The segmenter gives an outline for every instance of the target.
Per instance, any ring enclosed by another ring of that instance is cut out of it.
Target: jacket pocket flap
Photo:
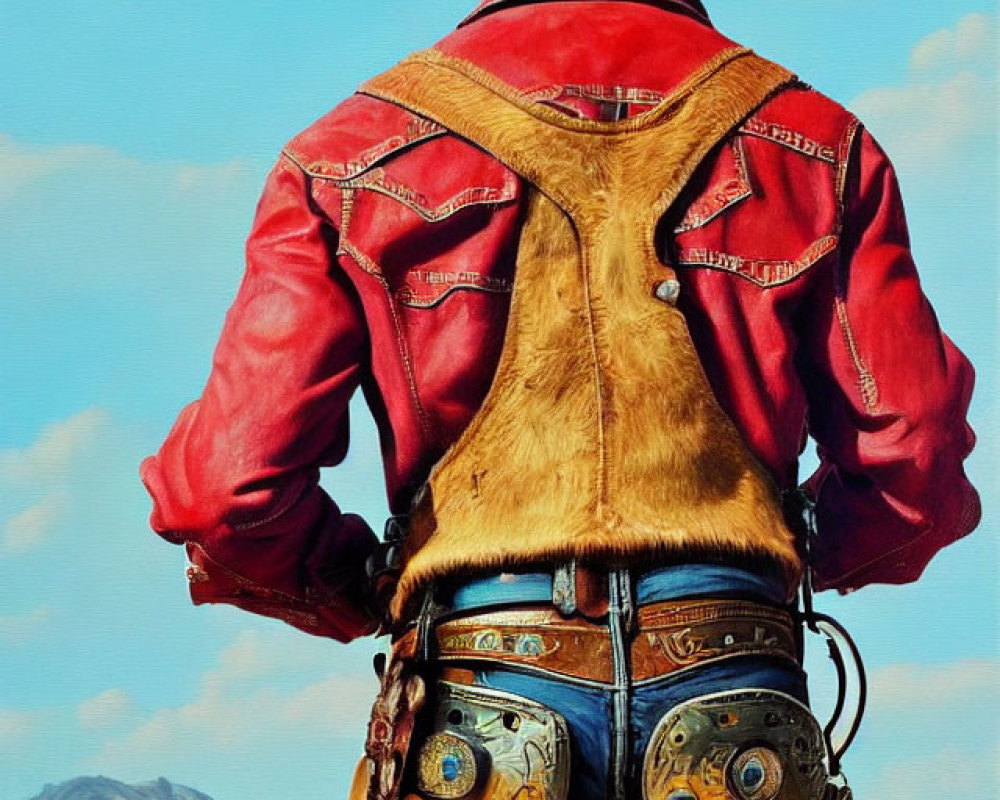
[[[513,202],[519,195],[519,182],[515,174],[499,162],[452,135],[424,142],[419,147],[383,161],[381,165],[339,184],[344,188],[369,190],[394,199],[406,206],[427,222],[437,222],[447,218],[463,208],[474,205],[500,205]],[[450,163],[462,163],[462,170],[450,170],[442,167]]]
[[[707,188],[692,201],[680,222],[674,229],[674,233],[678,234],[701,227],[735,204],[751,196],[753,192],[746,158],[740,137],[735,137],[727,146],[722,149],[712,166],[712,170],[708,177]]]

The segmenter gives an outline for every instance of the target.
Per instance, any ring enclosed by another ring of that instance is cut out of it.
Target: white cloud
[[[28,640],[50,618],[50,612],[48,606],[41,606],[26,614],[0,615],[0,642],[9,645],[20,644]]]
[[[103,409],[93,408],[80,412],[69,418],[45,426],[34,442],[24,449],[0,449],[0,485],[34,485],[40,482],[49,484],[67,477],[74,458],[94,442],[102,430],[108,423],[108,415]]]
[[[7,553],[21,553],[32,549],[47,539],[57,519],[62,502],[59,495],[52,494],[45,497],[42,501],[15,514],[4,521],[0,535],[0,549]]]
[[[161,314],[171,315],[171,337],[190,335],[191,320],[210,310],[201,325],[216,324],[239,279],[243,261],[243,242],[253,217],[254,203],[260,192],[266,165],[253,165],[238,159],[222,165],[145,161],[106,147],[79,145],[34,146],[5,137],[0,138],[0,237],[5,247],[5,291],[23,300],[25,314],[54,302],[78,317],[78,323],[102,331],[112,320],[94,316],[97,308],[114,309],[114,325],[133,324],[140,339],[150,324],[165,321]],[[198,297],[192,297],[192,287],[198,287]]]
[[[916,45],[910,55],[910,66],[916,71],[926,71],[958,64],[968,64],[996,58],[995,22],[989,15],[982,13],[971,13],[961,18],[953,29],[942,29],[929,34]]]
[[[89,729],[110,727],[123,721],[132,709],[132,699],[124,690],[113,688],[85,700],[78,705],[76,712],[78,721],[81,727]]]
[[[0,742],[17,740],[32,732],[35,726],[35,717],[29,713],[20,711],[0,709]]]
[[[980,752],[973,752],[953,746],[944,748],[932,756],[894,762],[886,767],[867,796],[874,798],[902,798],[945,797],[960,798],[964,800],[994,800],[997,796],[998,780],[996,762],[996,744]]]
[[[243,162],[237,161],[221,165],[175,164],[159,164],[136,159],[109,147],[84,144],[68,144],[48,146],[36,146],[20,144],[7,134],[0,134],[0,205],[23,196],[25,190],[47,179],[64,175],[96,170],[119,175],[130,181],[144,177],[150,180],[150,185],[167,186],[182,194],[210,188],[226,189],[245,176],[247,168]]]
[[[28,147],[20,146],[8,135],[0,134],[0,203],[13,198],[26,186],[39,179],[66,170],[83,161],[98,159],[107,159],[114,151],[99,146],[83,145],[67,145],[51,147]]]
[[[307,684],[289,688],[276,688],[330,658],[331,644],[281,632],[246,631],[220,653],[217,664],[202,677],[197,697],[182,706],[158,710],[127,734],[107,742],[94,766],[107,770],[147,760],[169,750],[172,758],[182,759],[206,748],[234,757],[267,748],[275,741],[301,740],[342,740],[345,736],[359,744],[378,685],[374,675],[350,668],[337,670]]]
[[[921,165],[939,166],[953,158],[969,138],[995,131],[996,81],[970,71],[963,71],[937,82],[914,82],[902,87],[872,89],[855,99],[851,107],[866,124],[887,146],[895,160],[915,168]]]
[[[126,764],[166,750],[189,747],[196,749],[208,747],[221,752],[245,752],[269,741],[291,737],[349,736],[356,739],[360,721],[366,720],[375,692],[373,681],[356,676],[333,674],[322,680],[291,692],[262,688],[245,693],[202,693],[193,702],[174,708],[160,710],[126,736],[108,743],[100,760]]]
[[[45,426],[34,442],[23,448],[0,449],[0,497],[5,500],[3,510],[10,516],[0,521],[0,552],[13,555],[30,551],[45,541],[63,514],[68,496],[76,478],[75,471],[82,457],[90,453],[108,426],[109,415],[102,409],[92,408],[60,421]],[[26,506],[13,510],[15,498]]]
[[[933,711],[962,703],[975,702],[980,705],[990,703],[997,704],[1000,687],[1000,662],[995,659],[980,658],[963,660],[941,665],[897,664],[884,667],[873,673],[870,679],[869,697],[874,708],[882,711],[903,712],[918,712]]]
[[[955,27],[936,31],[919,42],[910,53],[911,73],[906,83],[900,86],[874,88],[859,95],[850,105],[876,137],[882,141],[900,170],[915,174],[938,173],[953,166],[958,159],[995,162],[997,119],[997,84],[995,23],[989,15],[971,14],[962,18]]]
[[[227,189],[247,177],[248,168],[242,161],[235,161],[228,164],[216,165],[182,165],[175,167],[176,173],[172,181],[175,190],[180,194],[188,194],[202,191],[208,188]]]
[[[227,693],[261,679],[299,672],[322,665],[328,656],[327,648],[321,640],[306,639],[302,641],[290,640],[285,631],[275,632],[252,629],[241,632],[232,643],[220,652],[217,666],[204,674],[201,680],[201,692],[206,695]]]

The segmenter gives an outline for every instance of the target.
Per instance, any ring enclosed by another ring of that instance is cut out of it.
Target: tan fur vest
[[[720,53],[652,111],[619,123],[575,119],[529,101],[486,71],[433,50],[419,53],[365,84],[360,91],[400,104],[478,144],[524,178],[532,187],[517,257],[515,283],[503,353],[490,392],[469,427],[435,467],[417,503],[404,551],[404,567],[392,609],[399,616],[418,587],[446,575],[518,568],[575,558],[598,563],[632,563],[696,552],[768,559],[782,566],[792,592],[803,568],[773,485],[714,398],[680,312],[655,292],[673,273],[657,259],[654,248],[654,227],[709,151],[760,104],[793,79],[786,70],[741,48]]]

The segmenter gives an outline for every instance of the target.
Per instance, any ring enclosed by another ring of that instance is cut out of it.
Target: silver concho
[[[700,696],[676,706],[663,716],[655,728],[646,752],[643,773],[643,800],[824,800],[827,789],[826,752],[821,730],[808,708],[790,696],[769,690],[751,689]]]
[[[510,693],[474,686],[465,686],[442,681],[437,684],[435,716],[431,732],[420,748],[417,767],[417,782],[420,793],[436,800],[459,800],[483,797],[499,800],[530,798],[534,800],[567,800],[570,762],[568,727],[562,717],[541,704]]]

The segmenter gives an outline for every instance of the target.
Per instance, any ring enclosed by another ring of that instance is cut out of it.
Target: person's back
[[[431,471],[469,425],[487,397],[502,351],[531,189],[523,176],[428,117],[369,95],[356,95],[290,142],[268,182],[248,248],[248,274],[220,342],[217,365],[201,402],[186,412],[158,457],[144,465],[144,478],[155,498],[154,528],[189,545],[196,602],[224,601],[283,618],[311,632],[348,640],[374,625],[360,567],[376,546],[362,520],[339,512],[315,483],[316,469],[343,458],[347,399],[361,383],[380,428],[391,510],[404,518]],[[891,166],[852,115],[808,87],[785,87],[751,113],[712,152],[658,224],[655,245],[664,272],[649,290],[682,312],[713,396],[790,512],[798,501],[798,457],[808,432],[817,440],[824,463],[805,489],[817,503],[818,537],[808,558],[819,588],[853,589],[868,583],[914,581],[934,552],[975,527],[979,503],[960,466],[973,441],[964,421],[973,376],[969,365],[940,332],[916,281]],[[796,587],[778,551],[729,539],[680,539],[676,546],[601,556],[585,562],[503,560],[537,532],[518,530],[479,544],[471,530],[469,551],[438,562],[436,588],[419,585],[439,632],[418,649],[444,666],[448,688],[436,689],[437,721],[425,719],[411,764],[428,796],[451,797],[459,775],[482,761],[476,729],[450,723],[446,710],[527,697],[556,709],[545,736],[569,736],[570,762],[545,775],[546,797],[632,796],[639,783],[656,797],[723,797],[708,785],[696,790],[663,764],[693,752],[670,753],[662,718],[706,714],[789,714],[806,695],[787,604]],[[648,112],[736,45],[712,29],[693,4],[587,1],[488,4],[435,49],[474,67],[484,88],[576,117],[613,122]],[[747,797],[774,797],[750,779],[782,769],[766,749],[726,765],[729,784],[742,774]],[[816,763],[823,749],[806,725],[803,753],[781,753],[786,766]],[[392,757],[392,738],[368,741],[372,768],[382,780]],[[698,698],[748,687],[766,698],[732,697],[732,707],[698,706]],[[403,633],[413,613],[396,606],[401,647],[416,647]],[[513,603],[536,617],[487,616]],[[645,423],[669,441],[672,420],[652,420]],[[519,447],[519,419],[510,414],[508,447]],[[538,623],[539,607],[555,603],[562,615]],[[743,743],[719,733],[727,752],[745,752],[746,730]],[[486,475],[472,475],[469,491],[477,494]],[[504,694],[475,697],[475,685]],[[671,485],[651,488],[669,500]]]

